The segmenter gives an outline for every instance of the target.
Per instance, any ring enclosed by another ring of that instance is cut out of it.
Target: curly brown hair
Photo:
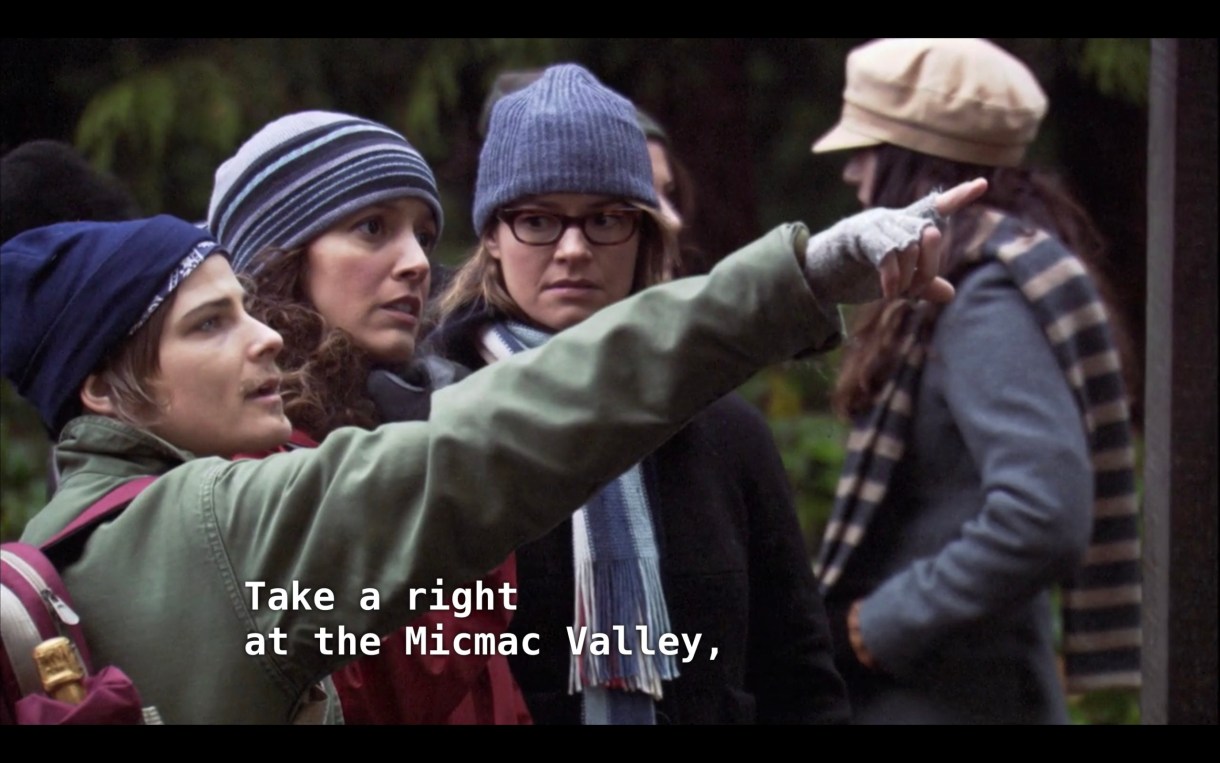
[[[343,426],[375,427],[378,423],[377,411],[366,389],[367,378],[375,364],[368,354],[356,345],[351,335],[341,329],[329,327],[310,299],[305,288],[308,260],[303,246],[291,249],[268,248],[252,260],[251,275],[244,276],[248,283],[248,313],[282,334],[285,345],[277,361],[285,374],[281,386],[286,415],[294,425],[319,442],[332,431]]]
[[[954,283],[971,267],[966,260],[977,227],[980,208],[998,209],[1057,236],[1080,259],[1091,276],[1108,311],[1131,404],[1138,402],[1140,378],[1134,360],[1133,346],[1115,304],[1112,287],[1101,275],[1100,264],[1106,250],[1105,241],[1086,211],[1055,176],[1037,169],[973,165],[927,155],[887,144],[872,149],[877,155],[871,206],[901,208],[911,204],[937,188],[947,188],[980,176],[988,179],[989,190],[975,206],[953,216],[944,239],[945,260],[940,273]],[[914,314],[914,305],[906,300],[870,304],[858,313],[832,398],[835,411],[847,418],[867,411],[900,362],[895,349]],[[944,306],[925,307],[921,338],[928,338]]]

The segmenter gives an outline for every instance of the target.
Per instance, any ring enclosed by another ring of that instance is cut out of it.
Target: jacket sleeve
[[[430,421],[389,424],[369,432],[352,428],[335,431],[317,449],[213,466],[203,483],[201,501],[214,560],[229,581],[235,612],[251,633],[285,632],[288,656],[270,655],[266,664],[289,686],[304,686],[345,660],[318,652],[317,630],[386,634],[429,605],[430,597],[411,598],[412,589],[453,586],[482,576],[522,542],[540,536],[584,502],[600,486],[657,447],[695,413],[737,385],[763,365],[836,343],[839,333],[838,313],[819,304],[805,284],[794,251],[803,228],[787,225],[727,259],[709,275],[652,288],[604,310],[537,349],[508,359],[434,394]],[[301,605],[280,612],[266,606],[270,587],[298,587],[333,591],[333,610]],[[361,608],[361,594],[371,587],[380,595],[377,610]],[[250,581],[266,583],[255,608]]]
[[[914,562],[888,579],[860,604],[860,632],[865,645],[882,669],[901,675],[961,627],[1001,614],[1014,602],[1026,600],[1061,578],[1082,560],[1091,531],[1092,468],[1081,414],[1041,327],[1002,265],[995,263],[977,269],[962,282],[957,297],[938,322],[928,362],[944,363],[944,402],[978,475],[983,504],[939,552]]]

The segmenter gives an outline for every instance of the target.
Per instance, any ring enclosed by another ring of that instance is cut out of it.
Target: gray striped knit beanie
[[[635,108],[630,101],[601,84],[589,71],[573,63],[549,67],[540,79],[523,89],[504,96],[494,106],[481,155],[475,193],[473,218],[476,234],[482,235],[495,212],[506,204],[529,196],[554,193],[577,193],[616,196],[658,207],[645,137],[637,121]]]
[[[399,133],[383,125],[354,116],[321,111],[306,111],[285,116],[266,125],[240,148],[237,153],[218,168],[208,214],[208,227],[231,253],[235,272],[248,270],[255,255],[270,246],[288,249],[303,245],[346,216],[370,204],[400,197],[419,198],[431,207],[439,230],[444,220],[433,173],[419,152]]]

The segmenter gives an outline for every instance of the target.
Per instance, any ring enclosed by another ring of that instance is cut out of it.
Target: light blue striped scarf
[[[573,552],[575,568],[575,629],[578,636],[587,627],[584,654],[572,656],[568,691],[581,692],[585,725],[655,724],[655,701],[662,697],[662,682],[678,677],[677,659],[657,652],[658,636],[671,631],[660,575],[659,560],[650,507],[638,463],[602,489],[573,515]],[[551,335],[517,322],[497,322],[482,333],[482,346],[498,360],[540,345]],[[588,647],[593,634],[603,634],[610,639],[609,655],[590,655]],[[623,648],[620,654],[620,634],[614,626],[621,626]],[[646,626],[646,639],[636,628]],[[654,654],[642,654],[642,646]]]

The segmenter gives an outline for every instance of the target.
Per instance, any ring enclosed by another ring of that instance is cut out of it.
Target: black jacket
[[[657,706],[658,723],[785,723],[846,722],[849,712],[844,685],[834,667],[828,626],[792,503],[789,484],[767,425],[758,412],[734,394],[715,402],[643,463],[644,478],[653,510],[664,590],[674,632],[703,635],[693,661],[679,664],[680,678],[665,684],[663,700]],[[539,540],[517,550],[519,597],[511,629],[518,634],[538,633],[542,654],[509,659],[536,723],[580,723],[580,697],[567,694],[570,651],[566,628],[573,623],[574,577],[570,519]],[[484,365],[477,352],[477,332],[492,316],[478,305],[449,321],[428,340],[431,349],[472,368]]]

